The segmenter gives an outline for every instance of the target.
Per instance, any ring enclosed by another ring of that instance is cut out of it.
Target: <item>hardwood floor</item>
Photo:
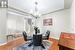
[[[48,39],[53,42],[52,46],[51,46],[50,50],[59,50],[58,41],[58,40],[52,38]]]
[[[0,46],[0,50],[12,50],[12,48],[20,45],[26,42],[23,40],[23,37],[21,37],[19,38],[7,43],[7,44]],[[50,50],[59,50],[58,41],[58,40],[52,38],[48,39],[53,42],[52,46],[51,46]]]

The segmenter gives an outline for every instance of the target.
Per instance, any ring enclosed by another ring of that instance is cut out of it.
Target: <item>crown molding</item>
[[[50,14],[61,11],[68,9],[71,9],[69,8],[62,8],[64,9],[59,9],[54,11],[43,14],[42,15],[42,16]]]

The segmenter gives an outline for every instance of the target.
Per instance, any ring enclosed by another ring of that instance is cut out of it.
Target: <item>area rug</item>
[[[44,49],[40,46],[33,46],[33,45],[30,47],[28,47],[28,44],[31,42],[28,42],[20,46],[14,48],[13,50],[50,50],[50,48],[52,44],[52,42],[45,40],[47,41],[44,41],[42,42],[45,47],[45,49]]]

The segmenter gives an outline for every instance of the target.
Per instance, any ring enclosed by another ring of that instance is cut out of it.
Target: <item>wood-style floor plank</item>
[[[13,48],[26,42],[24,41],[23,37],[21,37],[19,38],[14,40],[10,42],[9,42],[6,44],[2,46],[0,46],[0,50],[12,50],[12,48]],[[59,50],[58,44],[58,40],[51,38],[48,40],[53,42],[53,43],[50,49],[51,50]]]
[[[52,38],[48,39],[53,42],[52,46],[51,46],[50,50],[59,50],[58,41],[58,40]]]

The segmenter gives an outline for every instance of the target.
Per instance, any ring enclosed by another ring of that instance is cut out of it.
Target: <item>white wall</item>
[[[6,42],[6,36],[5,38],[6,31],[6,27],[7,15],[7,8],[0,8],[0,44]]]
[[[75,35],[75,0],[73,0],[73,2],[71,8],[71,33],[74,33]]]
[[[63,32],[69,32],[70,28],[70,22],[69,24],[70,20],[70,10],[68,9],[66,9],[64,10],[50,14],[46,15],[39,19],[41,20],[39,25],[42,29],[42,31],[40,32],[45,33],[46,30],[50,30],[51,32],[50,37],[52,37],[58,39],[59,39],[60,33]],[[53,22],[53,25],[51,26],[43,26],[43,19],[47,19],[45,18],[52,18]]]

